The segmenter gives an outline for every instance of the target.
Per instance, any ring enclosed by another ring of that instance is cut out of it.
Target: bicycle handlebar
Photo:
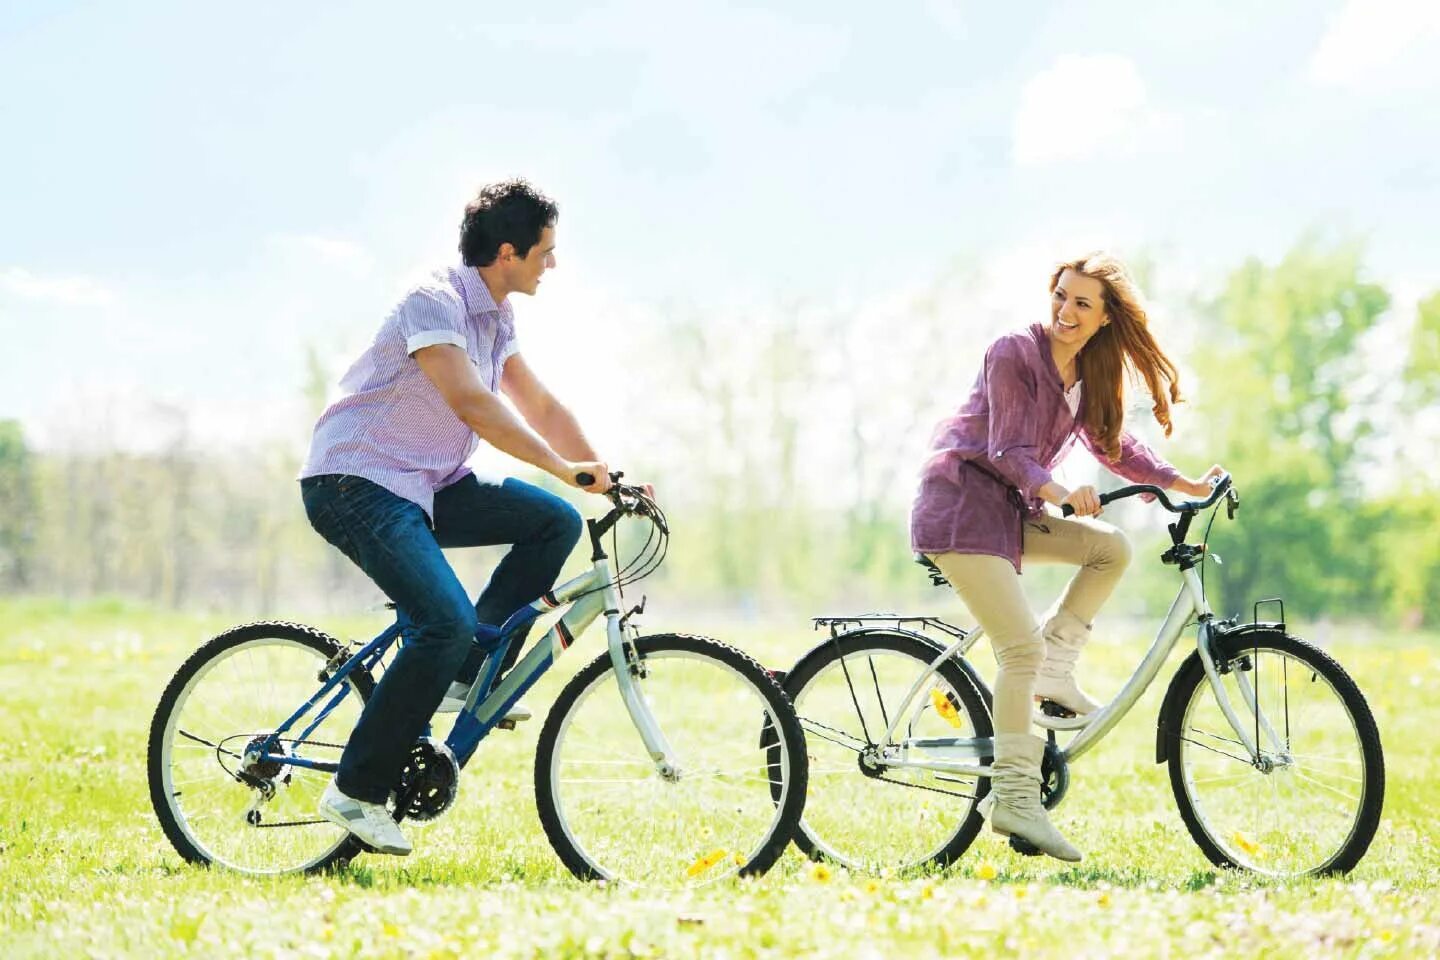
[[[1169,511],[1179,513],[1200,511],[1214,504],[1222,496],[1228,493],[1232,487],[1231,474],[1225,473],[1211,480],[1213,489],[1211,495],[1203,501],[1182,501],[1178,505],[1171,502],[1162,488],[1149,484],[1130,485],[1101,495],[1099,499],[1102,506],[1118,500],[1143,494],[1151,494]],[[1061,516],[1068,517],[1074,514],[1074,508],[1068,504],[1061,504]]]

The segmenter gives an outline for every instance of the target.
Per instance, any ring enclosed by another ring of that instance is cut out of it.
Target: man
[[[412,848],[384,806],[412,746],[438,708],[458,710],[489,651],[475,643],[477,623],[496,624],[550,588],[581,533],[580,515],[564,501],[519,479],[482,483],[464,465],[481,440],[576,487],[581,472],[594,478],[586,492],[605,493],[610,474],[567,409],[545,388],[518,352],[510,294],[534,295],[546,270],[554,266],[556,205],[522,179],[486,185],[464,211],[459,247],[463,264],[441,271],[405,296],[340,383],[345,394],[320,416],[300,479],[304,504],[312,527],[362,569],[409,617],[415,626],[365,706],[318,812],[381,852],[406,856]],[[473,606],[440,548],[513,543]],[[503,390],[524,422],[496,395]],[[510,662],[524,638],[512,643]]]

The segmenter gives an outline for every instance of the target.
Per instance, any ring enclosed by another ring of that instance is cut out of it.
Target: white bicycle
[[[1178,809],[1191,835],[1211,863],[1282,877],[1349,872],[1363,856],[1375,835],[1383,805],[1384,766],[1381,742],[1371,711],[1356,684],[1330,655],[1287,632],[1281,601],[1260,601],[1250,622],[1216,618],[1205,598],[1203,575],[1210,525],[1198,545],[1185,542],[1194,518],[1223,502],[1232,520],[1240,501],[1227,474],[1206,500],[1172,503],[1158,486],[1131,485],[1101,497],[1102,504],[1147,492],[1179,518],[1169,525],[1172,543],[1160,560],[1179,569],[1181,587],[1150,648],[1113,700],[1090,715],[1079,717],[1043,700],[1034,721],[1048,732],[1041,793],[1046,807],[1054,808],[1067,793],[1070,765],[1111,731],[1150,686],[1187,626],[1196,624],[1195,648],[1174,674],[1158,715],[1155,761],[1166,764]],[[983,825],[976,805],[988,790],[993,747],[989,689],[965,656],[982,634],[929,617],[864,616],[815,618],[831,636],[802,657],[786,675],[784,686],[799,714],[810,752],[809,797],[794,840],[808,855],[871,871],[947,865],[963,854]],[[1279,620],[1259,621],[1262,604],[1277,604]],[[1038,853],[1025,840],[1011,837],[1011,846],[1021,853]],[[936,584],[947,582],[924,560]],[[1055,734],[1073,733],[1062,747]],[[945,644],[926,633],[938,630]]]

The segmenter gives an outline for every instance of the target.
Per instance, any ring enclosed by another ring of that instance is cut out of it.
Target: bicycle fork
[[[647,669],[634,644],[627,641],[625,634],[627,626],[622,623],[618,593],[613,585],[608,585],[603,592],[608,650],[622,700],[660,776],[667,781],[679,780],[682,765],[658,724],[637,682],[645,677]]]
[[[1214,617],[1200,589],[1195,569],[1182,571],[1201,618],[1197,642],[1198,652],[1204,671],[1220,710],[1257,769],[1267,774],[1277,765],[1277,758],[1265,755],[1258,742],[1259,735],[1263,732],[1282,766],[1289,763],[1287,748],[1260,707],[1256,691],[1244,669],[1231,668],[1237,688],[1255,723],[1248,725],[1242,721],[1230,699],[1212,651]]]

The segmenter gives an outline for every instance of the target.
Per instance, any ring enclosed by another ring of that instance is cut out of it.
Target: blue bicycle
[[[496,645],[446,739],[425,735],[415,743],[389,804],[395,819],[433,820],[456,800],[460,772],[510,708],[596,618],[606,619],[608,649],[567,683],[540,732],[535,763],[535,798],[546,835],[566,867],[579,878],[681,887],[767,871],[783,850],[800,819],[808,785],[805,740],[793,707],[772,676],[749,656],[714,639],[678,634],[640,636],[633,622],[644,602],[622,614],[623,587],[652,573],[663,559],[669,533],[664,514],[643,488],[620,484],[616,473],[609,513],[588,523],[593,567],[511,615],[501,627],[482,626],[476,639]],[[267,621],[232,628],[203,644],[180,668],[163,693],[149,732],[148,771],[152,803],[166,835],[185,860],[259,875],[341,868],[365,848],[356,838],[316,815],[316,805],[394,643],[404,643],[409,623],[401,610],[394,624],[357,650],[308,625]],[[625,516],[649,520],[649,535],[632,560],[614,573],[602,539]],[[567,603],[571,607],[511,670],[499,677],[504,655],[519,628]]]

